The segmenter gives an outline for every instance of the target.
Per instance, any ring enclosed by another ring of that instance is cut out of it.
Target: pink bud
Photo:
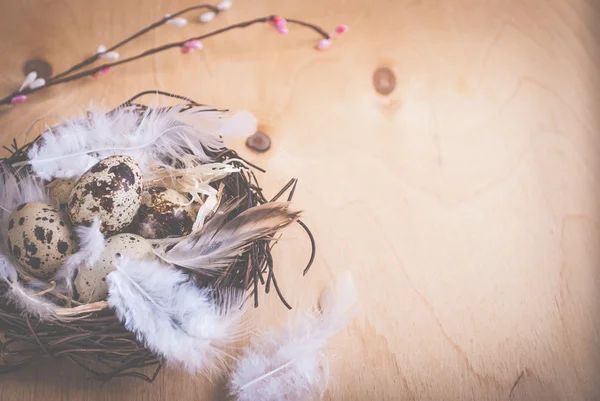
[[[110,66],[99,70],[92,74],[92,77],[96,78],[101,75],[107,74],[111,69],[111,67]]]
[[[340,35],[348,31],[348,26],[344,24],[343,24],[336,27],[335,32]]]
[[[15,105],[20,104],[25,102],[27,98],[27,96],[23,95],[16,95],[18,96],[14,96],[11,100],[11,104]]]
[[[180,49],[181,53],[183,54],[187,54],[191,52],[193,50],[188,47],[184,46],[183,45]]]
[[[321,39],[318,43],[317,48],[320,50],[324,50],[328,49],[331,45],[331,40],[327,39]]]
[[[290,31],[288,31],[288,27],[285,25],[277,25],[276,28],[281,34],[286,34]]]
[[[277,26],[277,25],[281,25],[281,24],[285,25],[287,22],[284,18],[279,16],[275,16],[273,19],[273,23]]]
[[[203,46],[200,40],[194,39],[195,40],[191,40],[185,43],[184,46],[185,47],[189,49],[198,50],[203,48]]]

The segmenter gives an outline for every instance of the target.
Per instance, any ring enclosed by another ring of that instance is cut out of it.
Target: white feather
[[[289,204],[285,202],[273,202],[250,208],[226,223],[226,216],[236,207],[230,205],[228,210],[218,213],[198,232],[186,237],[169,250],[161,249],[156,251],[156,255],[168,263],[207,274],[217,273],[220,269],[225,267],[254,241],[270,235],[288,226],[297,220],[299,213],[289,210]]]
[[[17,273],[14,267],[10,258],[1,251],[0,252],[0,278],[1,278],[10,283],[16,281],[18,277]]]
[[[211,195],[207,197],[207,198],[199,209],[197,214],[196,219],[192,228],[192,232],[196,232],[200,231],[203,227],[206,219],[209,214],[216,211],[216,209],[218,206],[218,199],[216,195]]]
[[[20,205],[27,202],[38,202],[49,203],[48,195],[45,187],[41,181],[33,177],[22,172],[18,172],[11,167],[3,163],[0,163],[0,243],[2,247],[6,247],[8,228],[8,222],[10,214]]]
[[[346,271],[339,276],[330,287],[324,290],[321,294],[319,301],[321,316],[321,330],[333,334],[344,328],[352,318],[358,297],[354,281],[350,272]]]
[[[150,172],[153,166],[163,160],[176,160],[190,150],[204,163],[211,161],[205,151],[216,151],[225,147],[220,135],[245,135],[256,130],[256,119],[246,112],[231,116],[224,112],[201,106],[185,109],[181,105],[176,107],[149,109],[141,115],[137,112],[123,107],[109,114],[98,110],[91,110],[86,116],[70,120],[50,128],[42,134],[42,140],[33,145],[28,152],[28,157],[35,173],[43,179],[79,177],[99,160],[112,155],[121,154],[129,155],[139,163],[145,173]]]
[[[232,116],[225,122],[218,117],[222,113],[218,111],[206,112],[199,112],[181,113],[177,115],[177,119],[182,122],[191,126],[199,126],[204,127],[214,133],[225,137],[240,138],[247,137],[255,133],[257,128],[257,119],[253,114],[247,111],[240,111]],[[195,108],[201,111],[204,107]]]
[[[61,268],[53,279],[58,282],[64,282],[68,295],[72,295],[73,290],[72,283],[73,278],[82,267],[95,265],[100,259],[104,251],[105,245],[105,238],[100,230],[101,222],[99,218],[95,217],[92,223],[89,227],[83,226],[76,227],[75,230],[79,240],[79,248],[77,252],[69,256]]]
[[[211,373],[221,367],[225,354],[222,347],[238,340],[243,330],[242,294],[237,292],[229,292],[225,294],[222,302],[217,302],[212,291],[206,288],[198,288],[186,274],[156,261],[144,261],[121,258],[116,270],[108,275],[109,291],[108,302],[129,331],[136,333],[138,340],[142,342],[154,352],[164,357],[167,361],[185,367],[190,373]]]
[[[57,318],[55,311],[58,306],[46,300],[21,284],[18,280],[18,275],[11,258],[0,250],[0,281],[5,283],[7,287],[5,293],[1,294],[5,299],[23,313],[36,317],[41,320],[52,320]]]
[[[194,201],[198,202],[202,199],[200,195],[214,196],[217,194],[217,190],[209,184],[222,179],[232,173],[238,172],[241,170],[228,163],[207,163],[180,168],[176,168],[166,165],[160,165],[144,176],[144,182],[153,185],[158,185],[170,188],[182,193],[191,195]]]
[[[238,401],[252,401],[256,400],[271,401],[297,401],[321,398],[326,388],[328,379],[328,364],[323,352],[327,340],[348,323],[352,316],[357,297],[356,290],[350,274],[346,273],[321,294],[321,314],[317,316],[307,314],[299,315],[282,331],[270,331],[245,350],[230,378],[229,389],[232,396]]]

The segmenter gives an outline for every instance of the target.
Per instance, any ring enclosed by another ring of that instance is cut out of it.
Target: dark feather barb
[[[250,259],[253,259],[255,252],[254,243],[288,226],[297,220],[300,212],[290,211],[288,203],[267,203],[251,207],[234,217],[230,218],[231,214],[244,203],[237,201],[228,205],[208,222],[199,233],[194,234],[178,243],[173,247],[158,256],[167,262],[200,273],[216,273],[217,269],[224,268],[240,253],[250,248]],[[256,261],[252,260],[252,265],[257,265]],[[253,199],[248,195],[248,201]]]

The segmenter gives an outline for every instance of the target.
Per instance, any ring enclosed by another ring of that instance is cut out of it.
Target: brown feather
[[[212,219],[204,226],[202,230],[185,238],[170,249],[164,249],[157,251],[157,255],[166,262],[199,272],[213,274],[217,273],[226,266],[252,243],[257,240],[270,236],[293,223],[299,218],[300,212],[289,210],[289,202],[273,202],[250,208],[227,222],[229,215],[240,202],[236,202],[218,211]]]

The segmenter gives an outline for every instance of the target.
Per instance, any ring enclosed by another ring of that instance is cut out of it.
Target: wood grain
[[[260,178],[271,194],[291,177],[299,177],[297,203],[318,239],[319,249],[315,269],[303,280],[300,273],[309,248],[299,231],[291,230],[275,256],[283,289],[296,307],[313,305],[326,282],[346,268],[354,273],[361,295],[361,314],[330,346],[332,377],[326,400],[600,400],[600,356],[598,292],[600,285],[599,161],[600,3],[594,0],[315,1],[238,0],[231,11],[215,20],[212,27],[273,13],[310,20],[332,29],[338,23],[347,23],[352,29],[327,52],[313,52],[313,34],[294,29],[286,38],[263,26],[206,41],[204,51],[183,57],[175,51],[119,68],[99,80],[90,79],[50,89],[20,107],[0,112],[0,139],[5,144],[14,136],[23,141],[25,131],[37,117],[75,114],[91,101],[112,107],[138,91],[155,88],[182,94],[219,107],[252,110],[273,140],[271,150],[255,155],[240,142],[231,144],[270,172]],[[101,43],[110,44],[166,13],[194,3],[188,0],[87,1],[4,1],[0,18],[0,94],[13,90],[23,80],[22,65],[31,58],[45,58],[57,72],[88,55]],[[43,361],[22,372],[1,378],[1,400],[177,400],[220,399],[221,382],[191,378],[175,369],[166,370],[153,385],[120,379],[101,387],[67,362]],[[124,55],[208,29],[191,23],[180,31],[168,26],[122,49]],[[278,324],[290,314],[270,295],[254,314],[258,323]],[[395,73],[395,89],[385,97],[374,91],[372,74],[381,66]]]

